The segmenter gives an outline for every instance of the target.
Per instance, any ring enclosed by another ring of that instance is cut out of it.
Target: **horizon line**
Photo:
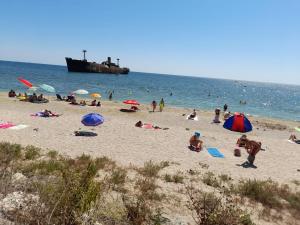
[[[187,75],[181,74],[176,74],[153,72],[134,71],[130,71],[132,72],[139,73],[154,74],[168,76],[179,76],[183,77],[202,78],[208,79],[223,80],[231,81],[246,82],[263,83],[268,84],[285,85],[296,86],[300,86],[300,84],[284,83],[273,82],[267,81],[261,81],[249,80],[235,79],[229,78],[213,77],[209,77],[193,74],[185,74]],[[67,67],[66,65],[58,64],[54,64],[35,62],[18,61],[6,60],[0,59],[0,61],[6,62],[19,63],[32,64],[43,65],[56,66]]]

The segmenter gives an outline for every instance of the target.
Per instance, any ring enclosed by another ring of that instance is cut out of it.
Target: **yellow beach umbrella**
[[[100,93],[93,93],[89,95],[93,98],[101,98],[101,97]]]

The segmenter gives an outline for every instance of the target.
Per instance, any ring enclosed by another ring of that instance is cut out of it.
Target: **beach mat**
[[[20,124],[19,125],[13,126],[8,128],[8,129],[13,130],[19,130],[29,127],[28,125]]]
[[[207,148],[208,153],[212,156],[214,157],[223,158],[224,158],[224,155],[216,148]]]
[[[192,119],[189,119],[189,115],[190,116],[189,114],[186,118],[186,120],[197,121],[198,121],[198,117],[197,116]]]

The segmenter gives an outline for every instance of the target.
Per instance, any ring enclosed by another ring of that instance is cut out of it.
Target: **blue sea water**
[[[135,99],[143,103],[150,104],[152,100],[158,101],[163,97],[167,105],[181,107],[185,107],[209,110],[213,110],[217,107],[222,107],[226,102],[229,106],[229,110],[233,112],[238,111],[253,115],[300,121],[300,86],[279,84],[228,80],[166,75],[136,72],[132,72],[128,75],[113,75],[81,73],[69,73],[65,66],[0,61],[0,91],[7,91],[13,88],[17,92],[26,92],[26,88],[16,79],[21,76],[33,83],[34,85],[47,84],[55,87],[58,93],[65,95],[77,89],[85,89],[91,92],[100,92],[105,100],[108,98],[108,92],[114,90],[113,99],[121,101],[127,99]],[[241,105],[240,100],[246,101],[247,104]],[[173,93],[172,97],[169,93]]]

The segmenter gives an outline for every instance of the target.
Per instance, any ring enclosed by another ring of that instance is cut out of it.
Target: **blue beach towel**
[[[207,148],[208,153],[212,156],[215,157],[224,158],[224,155],[220,152],[219,151],[217,148]]]

